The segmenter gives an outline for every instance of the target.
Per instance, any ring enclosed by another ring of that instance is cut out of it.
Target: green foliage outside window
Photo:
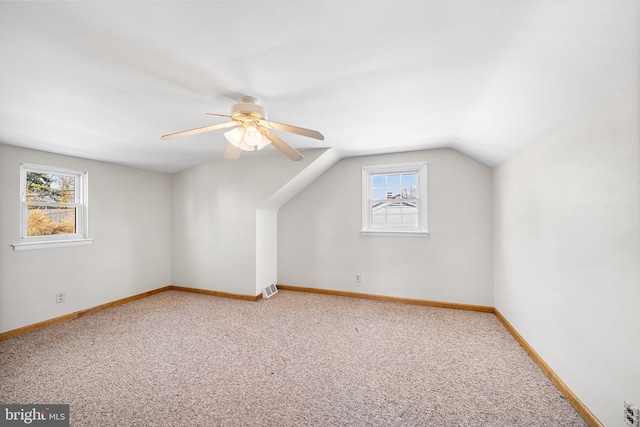
[[[75,176],[60,175],[32,172],[27,172],[26,183],[26,202],[51,202],[63,204],[75,202]],[[75,206],[42,206],[28,205],[27,235],[32,236],[63,234],[74,234],[76,230],[75,217]]]

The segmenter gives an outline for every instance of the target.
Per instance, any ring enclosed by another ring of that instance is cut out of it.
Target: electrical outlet
[[[628,400],[623,400],[624,407],[623,412],[623,418],[626,424],[633,427],[640,427],[640,410],[633,405],[632,403],[627,401]]]
[[[64,303],[65,301],[66,295],[63,291],[63,293],[57,293],[56,296],[55,302],[58,303]]]
[[[357,283],[361,283],[361,276],[360,274],[356,274],[355,277],[355,282]]]

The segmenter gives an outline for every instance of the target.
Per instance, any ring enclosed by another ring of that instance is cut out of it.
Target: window
[[[427,166],[426,162],[393,165],[369,166],[362,167],[362,235],[403,235],[428,236],[427,217]]]
[[[85,172],[38,165],[22,164],[20,170],[20,187],[21,219],[20,226],[21,242],[13,245],[15,250],[33,249],[92,243],[88,238],[87,179],[87,173]]]

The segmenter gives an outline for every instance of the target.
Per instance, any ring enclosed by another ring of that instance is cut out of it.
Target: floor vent
[[[277,293],[279,291],[278,290],[275,284],[272,284],[264,288],[262,293],[264,298],[268,298]]]

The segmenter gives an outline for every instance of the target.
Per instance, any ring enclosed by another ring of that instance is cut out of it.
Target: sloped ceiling
[[[224,121],[205,112],[228,114],[230,106],[242,95],[256,96],[267,109],[272,120],[319,130],[326,136],[322,142],[280,132],[280,136],[299,150],[331,146],[343,156],[451,146],[489,165],[497,165],[531,143],[581,115],[640,78],[640,3],[636,0],[498,0],[342,1],[76,2],[0,2],[0,142],[172,173],[208,160],[221,159],[226,145],[222,130],[171,141],[160,141],[160,135]]]

